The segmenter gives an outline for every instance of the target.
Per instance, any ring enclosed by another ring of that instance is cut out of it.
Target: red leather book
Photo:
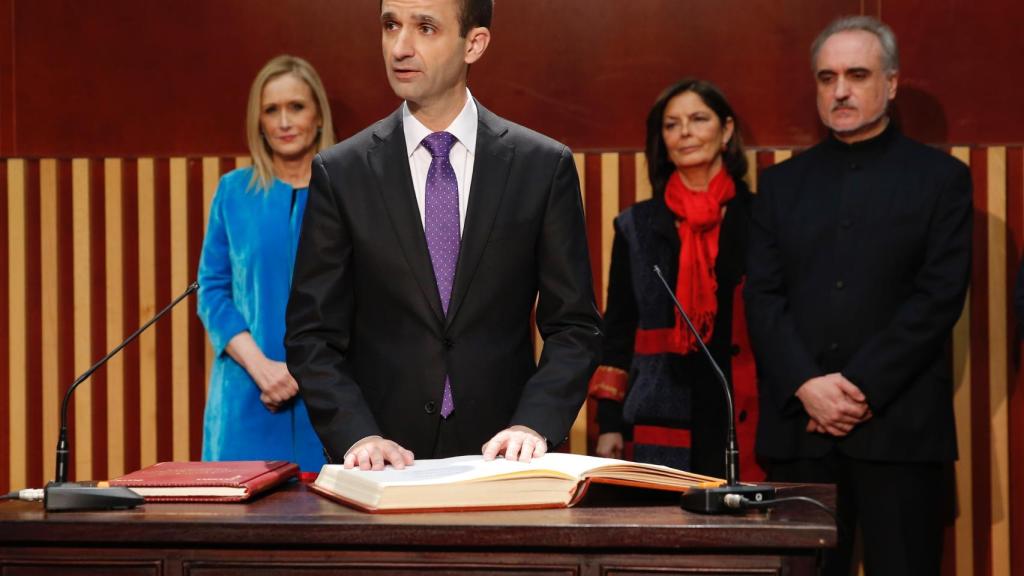
[[[109,485],[129,488],[143,496],[147,502],[237,502],[247,500],[255,495],[270,489],[298,476],[299,470],[297,464],[284,461],[237,461],[203,462],[161,462],[109,481]]]

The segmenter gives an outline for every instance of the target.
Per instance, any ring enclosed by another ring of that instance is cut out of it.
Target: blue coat
[[[253,170],[244,167],[222,176],[212,204],[198,271],[198,314],[209,335],[215,354],[204,419],[202,460],[286,460],[298,463],[303,471],[317,471],[324,462],[324,455],[301,398],[297,397],[276,413],[269,412],[259,399],[260,391],[248,373],[225,352],[228,342],[240,332],[248,330],[264,354],[272,360],[284,361],[285,312],[289,295],[293,265],[307,197],[307,189],[293,190],[288,184],[276,179],[269,190],[247,189]]]

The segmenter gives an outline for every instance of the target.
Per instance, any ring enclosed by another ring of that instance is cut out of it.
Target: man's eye
[[[425,34],[431,34],[435,31],[434,27],[427,25],[421,25],[420,27],[420,31]]]

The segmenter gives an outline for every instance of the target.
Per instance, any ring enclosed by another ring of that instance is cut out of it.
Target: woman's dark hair
[[[738,118],[720,90],[709,82],[697,79],[688,78],[678,82],[667,89],[659,96],[649,113],[647,120],[647,135],[645,152],[648,168],[648,175],[654,196],[659,197],[663,194],[668,180],[677,169],[668,156],[662,133],[664,112],[670,100],[682,93],[693,92],[714,112],[723,126],[730,117],[733,121],[734,130],[723,154],[723,163],[728,174],[735,180],[743,179],[747,172],[748,164],[743,148]]]

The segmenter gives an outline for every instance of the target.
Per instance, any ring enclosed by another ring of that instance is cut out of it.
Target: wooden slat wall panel
[[[124,330],[124,275],[122,249],[124,243],[123,224],[122,172],[123,164],[120,159],[106,159],[103,166],[104,174],[105,258],[106,336],[104,350],[113,350],[127,335]],[[107,381],[107,434],[108,476],[114,477],[125,473],[125,418],[124,390],[125,386],[125,362],[122,354],[109,361],[105,369]]]
[[[7,249],[0,249],[0,367],[11,366],[10,332],[10,304],[12,300],[9,280],[13,266],[10,259],[12,247],[9,222],[11,210],[8,189],[8,161],[0,158],[0,238],[8,239]],[[0,439],[0,462],[9,462],[11,458],[11,442],[13,438],[11,421],[12,389],[10,379],[0,377],[0,434],[6,435],[6,439]],[[7,493],[9,478],[0,474],[0,493]]]
[[[972,440],[970,445],[973,475],[972,508],[974,516],[974,527],[973,534],[975,550],[973,568],[975,574],[987,575],[992,573],[992,511],[989,504],[992,496],[990,480],[992,431],[989,425],[991,376],[989,360],[992,344],[987,338],[990,325],[987,309],[990,288],[988,251],[989,245],[989,209],[987,155],[985,149],[970,150],[970,159],[974,189],[974,236],[970,303],[972,308],[971,323],[971,345],[973,361],[971,367],[971,418]]]
[[[139,160],[129,159],[124,161],[121,183],[122,189],[122,207],[121,236],[126,240],[121,246],[122,281],[123,289],[123,321],[121,333],[126,336],[132,333],[141,325],[140,316],[142,289],[140,267],[142,235],[139,230]],[[142,446],[141,380],[143,341],[140,339],[121,352],[124,363],[124,403],[123,412],[125,433],[123,437],[124,467],[127,472],[141,468]]]
[[[89,247],[92,264],[89,271],[90,295],[89,301],[91,321],[91,352],[86,360],[88,365],[103,357],[108,349],[105,344],[107,327],[106,316],[107,308],[105,271],[107,267],[105,231],[106,227],[105,194],[106,172],[103,159],[82,159],[88,165],[89,205]],[[109,469],[108,432],[109,381],[107,371],[103,368],[93,375],[94,382],[88,385],[93,389],[92,405],[90,409],[92,422],[92,469],[89,474],[95,478],[106,476]]]
[[[72,278],[74,313],[74,324],[77,328],[74,334],[73,368],[74,374],[81,374],[93,364],[92,335],[92,293],[91,274],[93,266],[91,249],[89,163],[84,159],[74,159],[72,163]],[[74,396],[75,426],[73,457],[80,476],[93,476],[92,398],[99,382],[95,381],[79,387]]]
[[[58,159],[56,163],[57,172],[56,185],[56,221],[57,267],[59,272],[56,276],[59,283],[56,288],[59,307],[59,323],[56,328],[55,337],[57,344],[57,368],[56,372],[58,405],[62,405],[63,400],[75,377],[74,355],[75,351],[76,330],[80,328],[88,330],[88,326],[79,326],[75,325],[74,302],[75,282],[74,275],[73,208],[72,196],[73,192],[72,161],[68,159]],[[69,444],[76,445],[78,436],[76,411],[76,399],[71,399],[68,405],[67,420]],[[80,477],[89,476],[91,471],[86,467],[79,472],[76,468],[78,463],[75,457],[71,457],[69,463],[69,475]],[[83,434],[90,437],[85,439],[91,456],[91,437],[86,429]],[[91,393],[84,401],[91,402]]]
[[[156,313],[156,283],[155,190],[155,162],[148,158],[138,160],[137,171],[138,184],[137,195],[138,218],[137,223],[138,253],[138,317],[140,325]],[[156,382],[157,378],[156,357],[156,330],[150,330],[140,336],[138,342],[139,354],[138,395],[140,468],[157,462],[157,433]]]
[[[207,339],[200,323],[193,320],[196,316],[196,299],[192,297],[180,305],[186,310],[188,337],[188,409],[190,416],[188,431],[188,445],[189,459],[198,461],[201,457],[202,437],[202,418],[197,416],[202,414],[205,404],[207,375],[206,364]],[[188,204],[186,229],[188,254],[185,270],[185,284],[190,284],[195,278],[206,222],[205,216],[208,211],[205,204],[204,162],[191,158],[188,162]]]
[[[180,304],[171,312],[170,325],[172,333],[171,355],[172,397],[172,443],[174,460],[189,460],[190,413],[189,394],[189,306]],[[185,158],[173,158],[170,163],[170,294],[175,295],[185,290],[196,272],[189,270],[187,162]]]
[[[5,193],[6,199],[5,222],[7,243],[7,342],[7,393],[5,413],[7,440],[6,459],[0,461],[0,465],[7,467],[7,474],[0,473],[0,493],[23,487],[28,481],[26,474],[28,425],[26,420],[27,390],[27,293],[27,214],[25,188],[25,162],[21,160],[5,160]]]
[[[955,570],[952,574],[973,574],[974,551],[973,542],[974,521],[972,503],[973,484],[972,459],[973,432],[971,423],[972,407],[971,385],[972,361],[970,342],[972,314],[971,305],[974,288],[971,288],[965,305],[965,309],[954,330],[954,375],[955,379],[954,406],[960,453],[960,457],[955,466],[956,490],[959,514],[954,528],[952,540]],[[966,163],[970,164],[970,151],[966,148],[954,148],[951,154]]]
[[[29,449],[43,449],[47,446],[56,446],[60,405],[58,375],[60,349],[58,334],[61,321],[58,290],[59,284],[57,181],[57,165],[53,159],[40,160],[39,171],[40,175],[40,265],[42,296],[40,315],[42,322],[40,347],[42,354],[42,374],[43,446],[29,447]],[[47,478],[54,478],[54,460],[44,458],[43,475]]]
[[[46,411],[44,405],[43,377],[42,328],[42,314],[31,312],[40,311],[43,303],[42,284],[41,196],[40,189],[40,162],[30,162],[24,171],[22,198],[24,205],[24,244],[25,270],[24,293],[25,339],[22,345],[26,352],[24,371],[19,375],[26,391],[24,406],[18,407],[24,410],[24,431],[23,440],[25,455],[25,462],[15,462],[15,466],[22,466],[22,477],[29,486],[40,486],[48,476],[44,476],[44,460],[51,460],[42,456],[48,451],[43,444]],[[21,487],[16,484],[13,489]]]
[[[169,215],[171,211],[171,159],[159,158],[155,160],[154,183],[154,245],[155,270],[154,279],[154,314],[163,308],[171,298],[171,224]],[[173,421],[174,383],[172,369],[173,319],[169,318],[153,326],[156,342],[155,420],[156,424],[156,461],[173,460],[173,439],[174,425]]]
[[[194,279],[209,207],[220,174],[250,163],[248,158],[56,159],[0,159],[0,233],[8,242],[0,261],[0,295],[7,303],[0,317],[0,359],[6,367],[0,383],[0,427],[8,434],[0,450],[0,491],[39,485],[52,476],[60,396],[75,376],[149,318]],[[954,147],[950,153],[970,164],[975,186],[974,264],[971,293],[953,336],[956,412],[961,458],[955,467],[959,515],[947,535],[946,572],[964,575],[1023,574],[1024,524],[1024,463],[1010,457],[1024,444],[1024,396],[1012,292],[1024,243],[1024,150],[1020,147]],[[202,411],[212,356],[192,299],[126,350],[78,391],[73,405],[73,476],[80,479],[115,476],[162,459],[197,459],[201,449]],[[651,196],[642,152],[576,153],[597,297],[603,307],[615,217],[623,208]],[[748,180],[755,189],[759,170],[792,156],[792,150],[751,150]],[[570,433],[571,451],[585,452],[589,417],[584,408]]]
[[[990,342],[989,361],[990,389],[989,397],[990,459],[991,463],[989,472],[991,517],[991,574],[1008,574],[1010,557],[1009,540],[1008,432],[1007,379],[1008,372],[1007,341],[1008,296],[1003,287],[1007,285],[1006,239],[1007,235],[1006,147],[991,147],[986,150],[987,172],[987,250],[989,282],[987,300],[989,323],[989,331],[986,339]]]
[[[1005,287],[1008,296],[1014,293],[1020,261],[1024,252],[1024,148],[1012,147],[1007,150],[1007,248],[1006,263],[1008,272]],[[1009,454],[1024,455],[1024,372],[1021,368],[1022,358],[1021,332],[1019,328],[1021,320],[1013,306],[1013,298],[1009,298],[1011,305],[1006,319],[1008,339],[1006,346],[1009,359],[1007,385],[1009,412]],[[1010,459],[1007,483],[1010,488],[1009,499],[1011,564],[1010,574],[1024,574],[1024,555],[1017,551],[1024,549],[1024,500],[1020,489],[1024,484],[1024,459],[1018,457]]]

